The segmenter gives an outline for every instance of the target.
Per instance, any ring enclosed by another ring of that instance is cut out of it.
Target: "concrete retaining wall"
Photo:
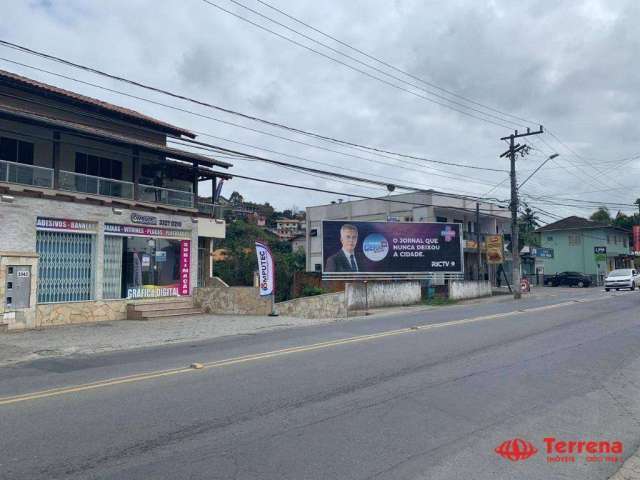
[[[410,305],[420,303],[421,299],[421,286],[419,281],[376,282],[376,281],[367,282],[366,293],[365,298],[365,284],[361,282],[355,283],[347,283],[345,286],[347,308],[350,310],[360,310],[365,309],[368,298],[368,308],[391,306]]]
[[[456,300],[484,297],[492,295],[492,287],[490,282],[479,281],[451,281],[449,285],[449,298]]]
[[[260,297],[258,289],[253,287],[215,287],[196,288],[194,299],[196,306],[203,308],[205,312],[216,314],[259,315],[268,315],[271,311],[271,297]]]
[[[339,292],[314,296],[304,297],[282,302],[276,304],[276,310],[280,315],[304,318],[342,318],[346,317],[346,309],[344,292]]]

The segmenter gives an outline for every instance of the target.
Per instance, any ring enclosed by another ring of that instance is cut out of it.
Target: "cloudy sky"
[[[216,4],[372,75],[376,79],[286,41],[199,0],[13,1],[0,20],[0,38],[241,112],[346,141],[437,160],[506,170],[508,162],[498,157],[508,146],[499,140],[514,129],[543,124],[550,133],[533,138],[531,155],[517,161],[521,181],[553,152],[561,155],[547,164],[523,188],[521,193],[548,199],[528,201],[554,214],[588,214],[594,207],[574,207],[568,198],[612,203],[611,210],[634,211],[629,205],[639,196],[640,150],[640,97],[639,40],[640,4],[635,1],[592,1],[578,2],[526,1],[328,0],[323,2],[268,0],[268,4],[418,78],[408,77],[323,36],[255,0],[210,0]],[[1,68],[122,105],[211,136],[198,136],[202,141],[284,161],[417,188],[427,188],[506,199],[509,194],[507,173],[468,169],[380,155],[286,131],[159,95],[1,47]],[[356,194],[376,196],[386,194],[384,188],[337,182],[247,160],[233,159],[235,173],[338,191],[341,195],[308,192],[235,179],[224,187],[223,195],[237,189],[249,200],[271,203],[280,208],[319,204]],[[276,135],[283,139],[137,100],[7,62],[9,59]],[[331,51],[239,6],[246,6],[376,68],[381,72]]]

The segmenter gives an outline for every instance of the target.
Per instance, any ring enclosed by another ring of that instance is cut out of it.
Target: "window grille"
[[[122,298],[122,275],[123,253],[123,241],[122,237],[116,236],[104,236],[104,260],[103,283],[103,299],[118,299]]]
[[[36,250],[39,255],[38,302],[43,303],[78,301],[91,300],[93,295],[93,245],[94,239],[92,235],[84,234],[61,232],[38,231],[36,238]]]

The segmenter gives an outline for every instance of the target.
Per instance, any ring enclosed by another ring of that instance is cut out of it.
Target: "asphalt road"
[[[574,455],[575,463],[549,463],[543,439],[550,436],[562,441],[621,441],[625,447],[621,459],[633,453],[640,443],[640,294],[571,289],[551,298],[495,304],[450,307],[420,313],[380,316],[356,321],[87,357],[41,360],[0,369],[0,478],[7,479],[384,479],[607,478],[621,466],[613,462],[588,462],[585,454]],[[511,462],[493,452],[499,444],[517,436],[530,442],[540,451],[527,461]],[[203,363],[204,369],[183,368],[194,362]]]

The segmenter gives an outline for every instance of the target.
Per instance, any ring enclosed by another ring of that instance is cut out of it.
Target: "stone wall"
[[[276,304],[276,309],[279,315],[306,318],[343,318],[347,316],[344,292],[333,293],[299,298],[282,302]]]
[[[214,287],[195,288],[195,293],[194,300],[196,305],[208,313],[221,314],[254,315],[268,315],[271,311],[271,297],[260,297],[258,289],[253,287]]]
[[[349,310],[360,310],[365,309],[367,304],[369,308],[392,306],[409,305],[420,303],[421,299],[421,286],[419,281],[369,281],[366,285],[362,282],[352,283],[345,284],[346,302]]]
[[[128,300],[106,300],[104,301],[72,302],[64,303],[41,304],[37,305],[36,323],[36,327],[40,328],[60,325],[84,323],[119,320],[125,320],[127,315],[126,308]]]
[[[480,281],[451,281],[449,285],[449,298],[456,300],[484,297],[492,295],[492,287],[490,282]]]

